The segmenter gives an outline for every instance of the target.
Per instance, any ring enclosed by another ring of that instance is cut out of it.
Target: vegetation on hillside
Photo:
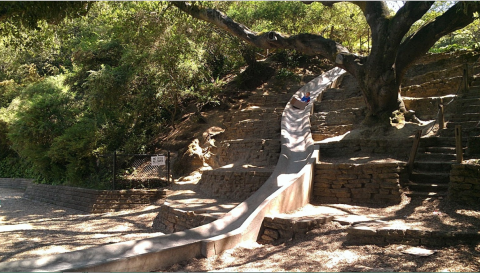
[[[293,75],[295,66],[304,56],[298,52],[281,50],[264,50],[253,47],[203,21],[196,20],[172,6],[171,2],[6,2],[0,6],[0,106],[0,177],[32,177],[47,183],[63,184],[92,187],[100,184],[102,178],[95,175],[95,168],[99,155],[119,151],[127,153],[151,153],[162,146],[155,139],[168,133],[185,113],[198,112],[224,103],[221,98],[227,75],[238,75],[246,66],[255,67],[260,59],[274,55],[286,65],[278,72],[280,76]],[[294,34],[306,32],[317,33],[342,42],[351,52],[368,52],[371,42],[369,28],[358,7],[343,2],[330,8],[316,3],[286,2],[199,2],[200,5],[222,9],[238,22],[243,22],[258,32],[273,30]],[[432,51],[480,48],[477,20],[468,27],[448,35],[439,41]],[[432,9],[422,20],[432,20],[437,9]],[[242,81],[238,81],[238,88],[244,88]],[[416,24],[410,31],[415,32]]]

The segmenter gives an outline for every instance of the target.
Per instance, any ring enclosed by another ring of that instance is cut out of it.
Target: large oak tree
[[[479,18],[480,2],[457,2],[442,14],[431,21],[424,24],[413,34],[408,34],[414,23],[418,21],[427,13],[435,1],[408,1],[395,13],[388,8],[386,2],[380,1],[351,1],[361,9],[371,30],[372,36],[372,47],[369,56],[362,56],[351,52],[339,42],[312,33],[293,35],[291,36],[273,31],[262,33],[257,33],[240,23],[233,20],[219,10],[203,8],[194,3],[184,2],[171,2],[180,10],[196,18],[210,23],[254,46],[264,49],[292,49],[308,55],[321,55],[351,74],[356,78],[361,89],[369,112],[369,117],[382,118],[396,110],[407,112],[400,95],[400,83],[410,65],[427,52],[441,37],[466,26]],[[332,6],[339,1],[319,1],[326,6]],[[313,2],[303,2],[308,5]]]

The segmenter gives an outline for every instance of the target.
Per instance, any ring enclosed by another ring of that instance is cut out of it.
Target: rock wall
[[[250,138],[262,138],[266,139],[279,138],[280,134],[279,126],[281,119],[283,108],[267,109],[263,107],[250,107],[243,110],[237,110],[234,115],[225,117],[223,126],[226,128],[225,132],[222,137],[227,140],[243,139]]]
[[[405,168],[405,163],[369,163],[360,165],[347,163],[322,163],[315,166],[313,193],[312,199],[317,202],[324,203],[363,204],[369,203],[378,204],[395,204],[401,202],[401,184],[407,181],[408,177]]]
[[[382,227],[378,228],[360,224],[349,228],[348,231],[346,244],[359,245],[371,244],[383,246],[390,244],[401,244],[417,246],[419,245],[440,247],[445,246],[449,246],[461,244],[477,244],[480,240],[480,233],[457,232],[439,231],[422,230],[406,228]]]
[[[223,141],[217,145],[217,148],[212,149],[212,153],[215,154],[214,160],[216,161],[216,166],[225,166],[234,162],[248,164],[254,166],[275,166],[279,157],[281,148],[280,143],[280,138],[276,139],[256,139],[234,140]]]
[[[267,243],[276,242],[280,242],[289,240],[295,237],[296,234],[303,234],[307,233],[307,232],[327,223],[331,222],[334,217],[326,215],[328,216],[300,217],[265,217],[262,224],[262,228],[260,232],[260,240]]]
[[[260,188],[271,175],[273,170],[243,171],[244,172],[238,170],[234,171],[222,170],[222,172],[218,169],[213,171],[203,171],[201,180],[198,182],[203,192],[207,192],[214,197],[219,197],[242,201],[249,197]]]
[[[34,179],[18,178],[0,178],[0,188],[7,188],[26,189],[32,182],[33,184]]]
[[[59,186],[40,184],[30,184],[24,193],[23,198],[57,205],[91,213],[99,213],[115,211],[132,208],[139,205],[148,204],[152,203],[165,196],[164,190],[141,190],[137,189],[131,190],[97,190],[63,186]]]
[[[466,164],[453,164],[450,173],[450,180],[448,192],[448,196],[450,200],[460,203],[468,204],[472,205],[478,203],[480,199],[480,165]]]
[[[153,225],[153,229],[161,231],[165,233],[172,233],[189,229],[213,222],[218,219],[208,214],[204,214],[200,212],[191,211],[187,211],[171,207],[166,201],[161,207],[158,215],[154,220]]]
[[[388,139],[370,139],[366,138],[364,139],[343,139],[340,141],[334,141],[326,143],[320,143],[320,153],[322,157],[334,157],[347,154],[351,155],[360,154],[368,154],[387,155],[385,156],[404,160],[408,160],[413,143],[413,139],[397,140],[393,141]]]

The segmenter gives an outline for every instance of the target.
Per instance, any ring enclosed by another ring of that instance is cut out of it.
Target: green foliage
[[[178,119],[187,112],[200,112],[205,107],[219,105],[225,76],[238,73],[245,66],[250,65],[237,79],[242,88],[254,88],[272,76],[282,79],[297,79],[293,69],[306,64],[309,57],[294,52],[275,50],[276,60],[286,67],[277,72],[258,61],[273,53],[251,47],[211,25],[180,12],[168,2],[103,1],[98,2],[10,2],[0,5],[0,30],[3,34],[0,41],[0,149],[0,176],[19,176],[34,177],[48,183],[57,183],[100,188],[109,185],[108,176],[96,170],[99,155],[119,151],[129,153],[148,153],[160,148],[158,136],[174,128]],[[359,8],[351,3],[339,3],[330,8],[317,3],[306,5],[300,2],[246,2],[212,1],[198,4],[224,10],[229,16],[259,32],[276,31],[286,34],[315,33],[340,41],[352,51],[366,51],[368,27]],[[472,26],[439,41],[438,49],[479,45],[478,19]]]
[[[298,82],[300,81],[300,77],[298,75],[291,71],[285,68],[281,68],[277,73],[276,78],[280,80],[293,80]]]
[[[21,157],[26,159],[31,164],[33,169],[44,177],[48,181],[52,180],[63,181],[65,168],[63,162],[56,162],[48,156],[48,152],[52,145],[55,138],[61,135],[67,128],[73,124],[75,117],[73,98],[66,87],[62,85],[63,77],[52,77],[30,86],[23,91],[21,96],[23,100],[18,105],[12,120],[9,121],[9,131],[8,136],[13,148]]]
[[[29,163],[21,158],[13,154],[6,157],[0,158],[0,177],[5,178],[37,178]]]
[[[226,13],[235,20],[250,27],[253,31],[262,32],[275,31],[286,34],[291,35],[303,33],[315,33],[340,42],[352,51],[356,52],[361,51],[366,49],[368,36],[368,26],[364,17],[361,11],[356,5],[349,3],[337,3],[331,7],[327,7],[319,3],[314,3],[307,5],[301,2],[293,1],[286,1],[282,2],[270,1],[263,2],[259,1],[252,1],[239,4],[230,4]]]

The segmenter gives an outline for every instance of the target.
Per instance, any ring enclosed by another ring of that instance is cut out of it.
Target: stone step
[[[311,125],[311,130],[312,136],[315,141],[320,141],[327,138],[342,135],[349,131],[353,130],[353,124],[339,125],[321,126],[314,124]]]
[[[223,124],[226,129],[223,137],[226,139],[256,139],[260,138],[265,139],[279,139],[281,130],[280,124],[280,120],[262,120],[250,119],[248,120],[243,120],[235,123],[231,122],[226,122]]]
[[[239,122],[245,120],[253,119],[270,120],[280,120],[284,110],[284,107],[256,106],[251,106],[243,109],[231,112],[231,115],[225,116],[224,121],[226,122],[230,122],[234,123]]]
[[[349,98],[342,100],[324,100],[315,102],[314,111],[317,112],[325,112],[348,108],[360,108],[365,107],[365,105],[363,97],[352,97],[354,98]]]
[[[356,124],[360,122],[364,119],[365,115],[365,108],[349,108],[347,109],[340,109],[335,111],[323,112],[316,112],[311,115],[310,120],[312,126],[342,125],[349,124]]]
[[[409,190],[419,192],[443,192],[448,190],[448,182],[447,184],[443,183],[441,184],[427,183],[418,183],[410,181],[407,184]]]
[[[465,146],[467,143],[468,137],[476,136],[480,135],[480,127],[470,128],[463,128],[462,126],[462,144]],[[447,128],[439,131],[437,135],[441,137],[443,137],[455,139],[455,128]]]
[[[478,122],[480,119],[480,113],[465,113],[461,114],[458,114],[452,117],[447,121],[449,122],[463,122],[474,121]],[[480,110],[479,108],[478,110]]]
[[[258,106],[279,107],[285,107],[285,106],[290,100],[292,96],[292,94],[286,93],[282,94],[273,94],[269,95],[261,94],[256,94],[249,96],[247,100],[248,102],[248,106]]]
[[[462,97],[462,95],[458,95],[454,100],[454,102],[458,105],[464,107],[462,106],[475,105],[479,105],[480,103],[480,97]]]
[[[414,198],[443,198],[447,196],[447,192],[432,192],[414,191],[408,191],[404,193],[409,197]]]
[[[431,137],[424,137],[420,139],[420,146],[423,147],[455,147],[456,145],[455,137],[435,136]],[[469,138],[462,136],[462,142],[465,146]],[[446,130],[441,130],[444,131]]]
[[[418,172],[450,172],[451,166],[451,165],[456,163],[456,161],[446,161],[444,162],[440,161],[434,162],[436,161],[415,161],[414,164],[414,169]]]
[[[456,155],[454,154],[436,153],[432,153],[424,152],[426,153],[421,153],[417,154],[416,159],[417,160],[422,161],[452,161],[456,159]]]
[[[478,121],[473,121],[455,122],[447,122],[447,128],[454,128],[458,125],[461,125],[463,130],[463,128],[475,128],[480,126],[480,121],[476,120]]]
[[[420,172],[416,170],[415,169],[409,177],[409,181],[419,184],[444,184],[448,185],[450,178],[450,173],[448,172],[442,172],[444,173],[436,172]]]
[[[440,147],[434,146],[436,147],[425,147],[425,152],[432,154],[455,154],[456,150],[456,148],[454,147]]]

